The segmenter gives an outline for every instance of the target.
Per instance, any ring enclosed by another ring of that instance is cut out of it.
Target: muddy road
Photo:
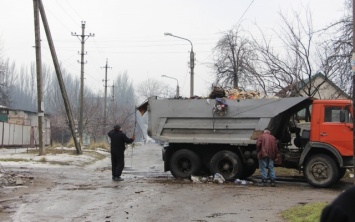
[[[297,205],[321,201],[331,201],[347,187],[353,184],[349,182],[341,182],[334,187],[326,189],[314,188],[303,182],[277,181],[277,187],[258,187],[252,184],[244,185],[237,185],[233,183],[218,184],[214,183],[194,183],[188,180],[177,180],[172,177],[170,172],[164,173],[160,146],[156,144],[146,144],[126,151],[126,167],[123,174],[124,181],[116,182],[111,180],[110,155],[106,153],[106,158],[84,166],[50,164],[46,163],[18,162],[1,162],[2,169],[6,174],[19,175],[21,179],[17,186],[1,186],[0,191],[0,221],[134,221],[223,221],[284,221],[280,215],[281,211]]]

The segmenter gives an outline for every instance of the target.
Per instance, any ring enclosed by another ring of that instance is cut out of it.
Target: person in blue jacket
[[[111,153],[112,175],[112,180],[117,181],[123,181],[123,178],[121,178],[121,175],[124,168],[124,152],[126,148],[125,144],[128,143],[126,144],[132,143],[135,139],[135,138],[134,134],[132,138],[128,138],[121,130],[121,126],[119,125],[115,125],[113,130],[111,130],[108,134],[108,135],[111,140]]]

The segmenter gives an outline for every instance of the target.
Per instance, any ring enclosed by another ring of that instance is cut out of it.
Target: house
[[[38,113],[34,112],[9,108],[4,106],[0,106],[0,147],[31,147],[35,146],[39,144],[38,125]],[[47,114],[45,114],[43,120],[43,139],[45,145],[49,145],[51,136],[51,127],[50,116]]]
[[[310,83],[308,79],[288,86],[276,94],[276,96],[281,97],[287,97],[304,96],[304,97],[308,96],[307,91],[311,85],[311,91],[312,95],[311,96],[318,99],[351,99],[351,97],[338,87],[335,83],[328,79],[323,73],[318,73],[311,78]]]

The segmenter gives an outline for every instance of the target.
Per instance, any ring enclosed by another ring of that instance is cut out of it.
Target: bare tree
[[[16,83],[13,88],[12,97],[13,101],[11,107],[13,108],[32,111],[35,112],[37,111],[37,89],[36,84],[37,86],[36,78],[35,65],[33,62],[29,70],[27,67],[21,67],[20,72],[15,74],[16,78]],[[52,90],[52,89],[50,84],[52,80],[51,73],[52,72],[50,68],[44,64],[42,66],[42,78],[44,89],[44,96],[48,91]],[[49,111],[47,105],[45,100],[45,112]]]
[[[353,23],[352,18],[353,0],[345,0],[345,8],[343,17],[330,25],[323,30],[322,34],[328,34],[329,39],[326,43],[333,49],[333,53],[330,55],[330,59],[338,71],[333,81],[341,88],[349,94],[352,94],[352,82],[351,63],[352,51],[353,47],[352,43],[353,33]]]
[[[149,97],[154,96],[169,98],[173,98],[174,97],[176,92],[173,88],[166,84],[161,81],[155,79],[149,78],[139,84],[136,90],[139,97],[140,96],[143,101],[148,99]]]
[[[12,97],[13,97],[12,93],[14,92],[13,88],[15,84],[16,79],[15,74],[16,76],[15,69],[15,64],[10,62],[10,60],[4,56],[3,51],[2,43],[0,41],[0,105],[6,106],[10,106],[13,99]]]
[[[240,27],[236,28],[238,29],[228,31],[224,33],[222,37],[218,42],[214,49],[214,67],[216,74],[216,83],[224,87],[237,88],[252,89],[256,89],[260,86],[264,86],[263,81],[257,73],[255,63],[257,56],[253,47],[252,40],[251,42]],[[255,85],[255,82],[260,83]]]
[[[254,38],[255,47],[258,51],[259,71],[260,74],[266,82],[271,92],[280,96],[312,96],[316,95],[320,87],[328,81],[333,79],[336,75],[338,68],[334,66],[334,61],[329,58],[332,53],[332,49],[326,44],[322,44],[325,40],[319,41],[316,40],[317,34],[314,30],[310,13],[306,13],[304,22],[300,15],[295,12],[292,20],[281,13],[282,25],[281,30],[274,31],[283,47],[276,50],[271,44],[270,38],[268,40],[262,32],[262,40],[258,41]],[[315,82],[312,78],[321,71],[325,78],[320,82]]]
[[[115,83],[114,90],[111,94],[111,100],[108,104],[108,117],[107,126],[105,126],[105,133],[116,124],[120,125],[126,133],[132,134],[135,128],[135,111],[136,113],[135,106],[136,102],[133,85],[129,78],[127,71],[118,75],[114,82]]]
[[[15,78],[15,65],[14,63],[10,63],[9,59],[4,59],[0,56],[0,105],[9,106],[11,106],[11,104],[13,100],[13,92],[14,92],[13,88],[15,84],[16,79]]]

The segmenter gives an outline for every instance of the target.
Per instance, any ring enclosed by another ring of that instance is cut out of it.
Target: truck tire
[[[200,172],[202,166],[200,157],[194,152],[190,150],[184,149],[183,149],[176,151],[172,156],[170,162],[170,170],[172,174],[175,178],[189,178],[192,176],[190,175],[195,175]]]
[[[339,177],[339,168],[338,168],[334,159],[327,155],[323,154],[317,154],[319,155],[314,155],[309,157],[306,162],[303,171],[305,177],[309,184],[310,184],[316,187],[323,187],[321,188],[327,187],[338,181]]]
[[[244,171],[240,177],[242,179],[246,179],[254,174],[257,168],[256,166],[248,166],[246,167],[245,167]]]
[[[238,155],[230,151],[224,150],[225,151],[220,151],[215,154],[212,158],[210,162],[210,169],[212,174],[218,173],[222,175],[226,181],[231,179],[238,178],[242,176],[243,170],[243,165]]]

